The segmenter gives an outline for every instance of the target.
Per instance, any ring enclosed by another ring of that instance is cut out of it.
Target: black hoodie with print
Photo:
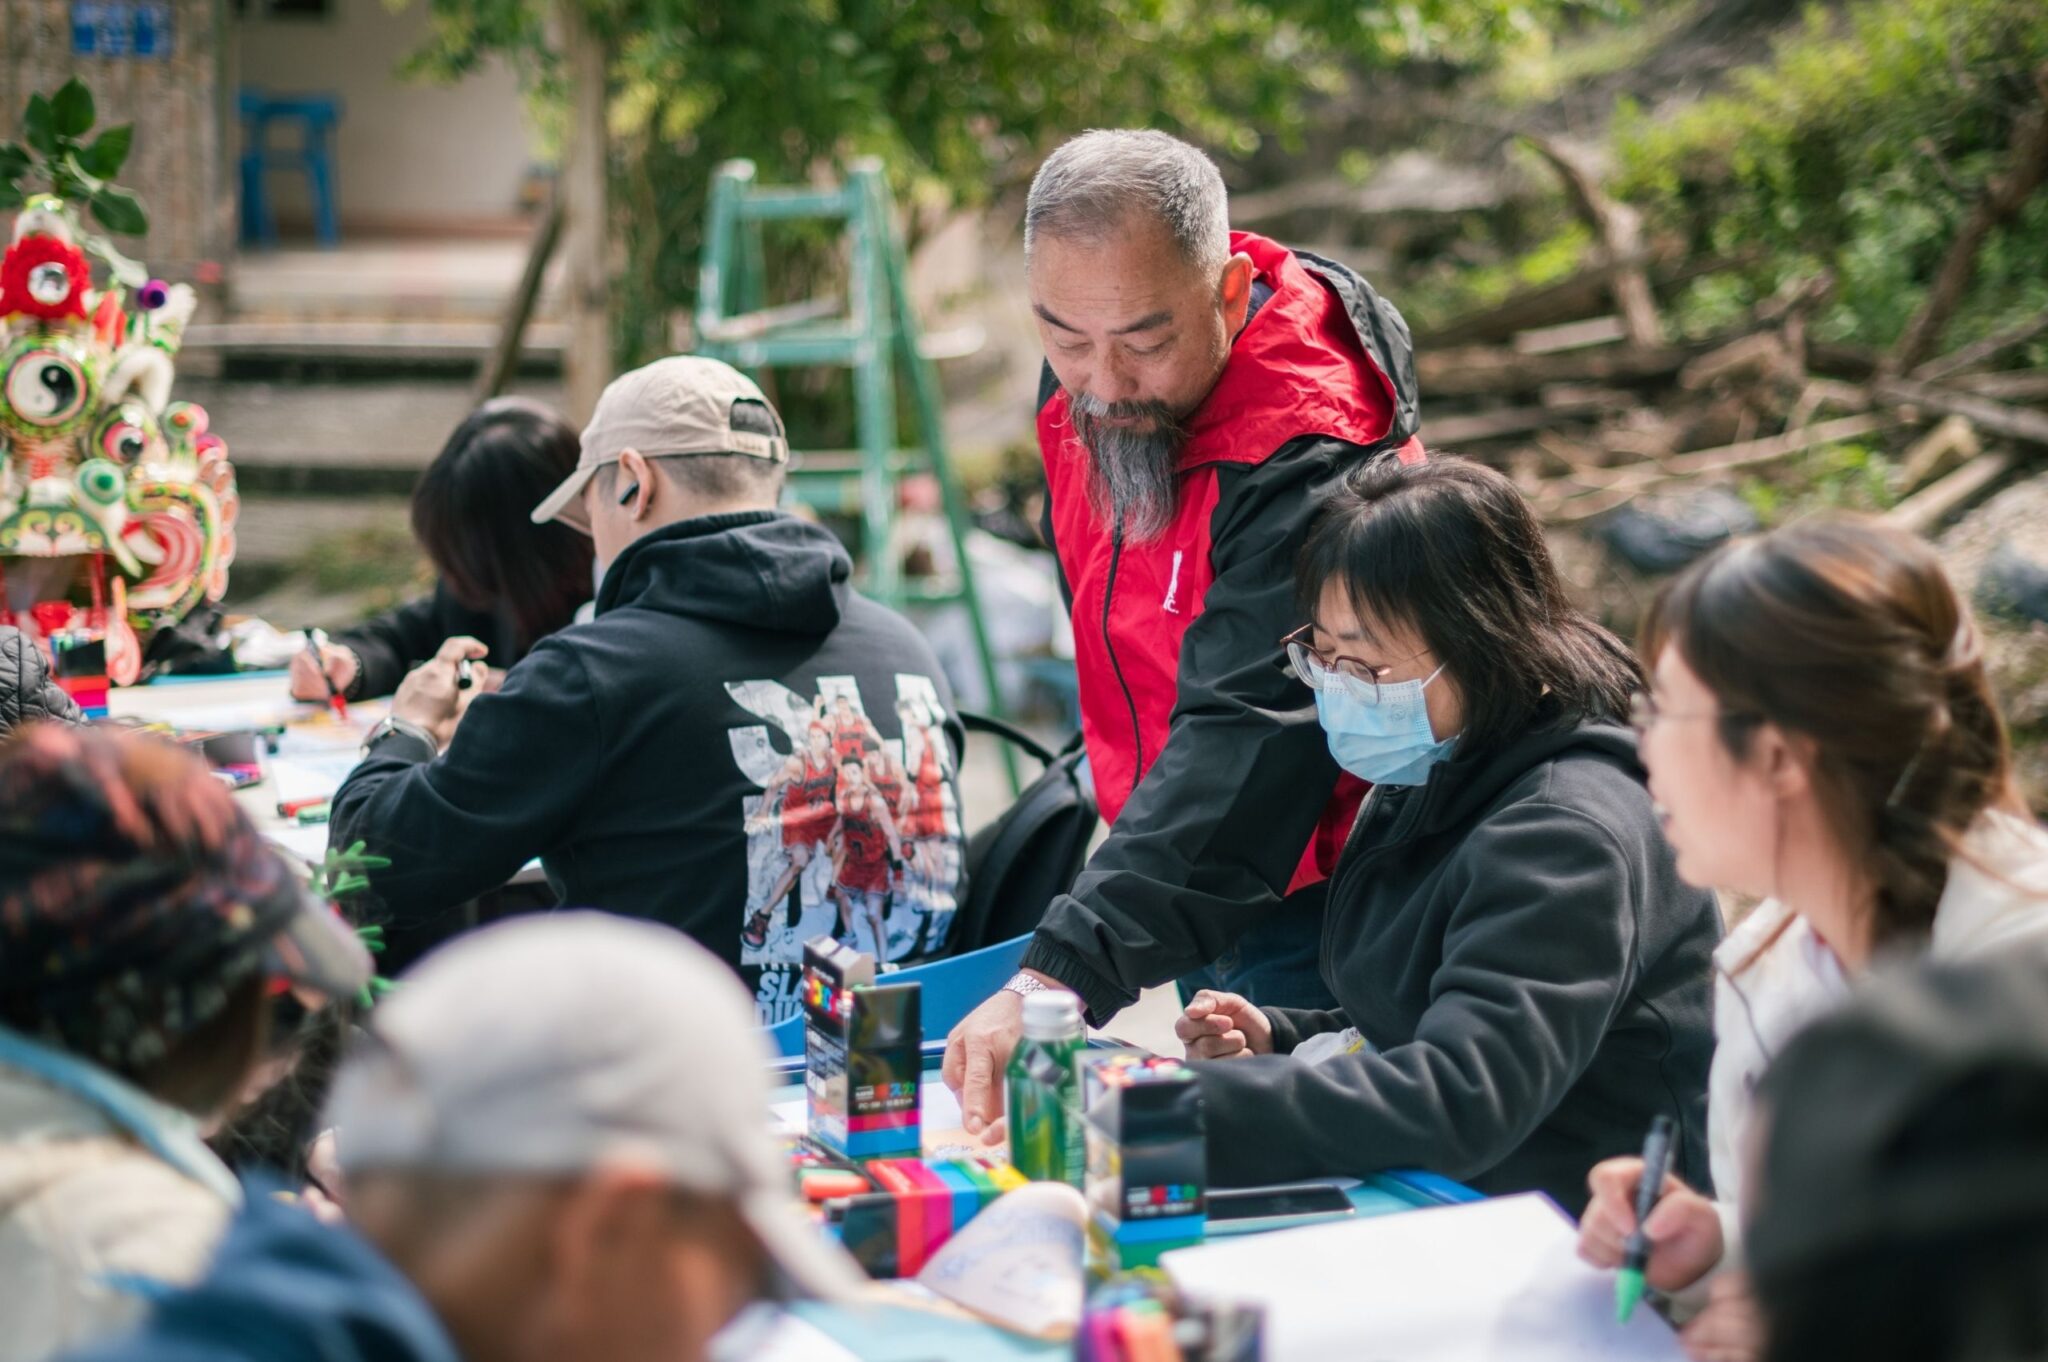
[[[506,674],[500,691],[478,698],[440,756],[400,734],[377,744],[334,798],[330,842],[344,847],[359,839],[393,865],[372,875],[372,888],[398,921],[418,921],[501,885],[537,856],[562,902],[672,923],[733,964],[755,990],[764,1023],[795,1015],[802,940],[829,931],[881,955],[902,962],[940,950],[961,891],[961,826],[956,776],[962,736],[943,675],[925,639],[902,617],[850,590],[850,559],[830,532],[778,512],[750,512],[694,519],[651,532],[627,548],[605,573],[593,620],[547,637]]]

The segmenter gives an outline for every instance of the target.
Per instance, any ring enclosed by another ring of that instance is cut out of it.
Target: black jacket
[[[1453,757],[1421,787],[1377,791],[1366,806],[1332,881],[1320,964],[1341,1011],[1268,1010],[1280,1054],[1201,1064],[1212,1180],[1226,1185],[1417,1166],[1466,1181],[1489,1193],[1541,1189],[1575,1214],[1585,1203],[1587,1170],[1604,1157],[1638,1151],[1653,1115],[1671,1114],[1682,1130],[1674,1171],[1695,1187],[1707,1187],[1706,1077],[1712,1052],[1710,956],[1721,930],[1712,894],[1682,884],[1645,787],[1632,733],[1617,724],[1588,723],[1533,732],[1505,749]],[[1369,1048],[1312,1063],[1286,1053],[1313,1035],[1355,1026]]]
[[[453,636],[475,637],[489,648],[488,665],[499,670],[509,669],[526,653],[515,622],[503,611],[477,611],[459,602],[443,582],[437,582],[434,591],[376,616],[334,637],[333,643],[353,649],[361,665],[345,696],[348,700],[392,695],[410,670],[435,656],[442,644]]]
[[[0,626],[0,737],[22,725],[40,720],[80,723],[84,718],[74,701],[50,676],[48,665],[39,645],[22,631],[11,626]]]
[[[849,589],[850,558],[828,531],[772,511],[691,520],[651,532],[622,553],[605,574],[594,620],[550,635],[508,673],[501,691],[478,699],[438,758],[402,735],[378,743],[334,798],[331,837],[338,846],[360,839],[394,864],[372,875],[372,887],[399,922],[418,921],[502,884],[537,854],[563,903],[671,922],[735,965],[756,989],[764,1022],[795,1014],[803,938],[832,930],[872,951],[875,920],[882,920],[888,959],[919,959],[942,949],[960,891],[960,823],[956,776],[961,737],[946,684],[928,645],[906,620]]]

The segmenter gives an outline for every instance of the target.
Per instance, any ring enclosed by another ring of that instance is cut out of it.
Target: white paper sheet
[[[1542,1196],[1526,1195],[1231,1240],[1166,1254],[1162,1264],[1179,1285],[1193,1294],[1260,1302],[1267,1308],[1267,1362],[1317,1362],[1340,1357],[1382,1362],[1661,1362],[1684,1362],[1673,1331],[1645,1305],[1626,1326],[1614,1322],[1614,1275],[1584,1265],[1575,1255],[1576,1230],[1562,1212]]]

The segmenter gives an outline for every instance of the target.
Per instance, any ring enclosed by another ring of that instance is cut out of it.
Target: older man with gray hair
[[[1280,667],[1278,640],[1298,625],[1290,572],[1315,504],[1349,470],[1378,457],[1421,458],[1412,350],[1405,321],[1360,275],[1330,261],[1228,227],[1226,190],[1216,166],[1199,150],[1159,131],[1090,131],[1057,149],[1030,188],[1025,224],[1028,290],[1046,355],[1037,430],[1050,491],[1043,530],[1057,552],[1074,621],[1084,735],[1100,804],[1113,829],[1070,893],[1051,904],[1019,974],[952,1033],[945,1075],[961,1091],[969,1129],[982,1129],[1001,1112],[998,1077],[1021,1028],[1021,995],[1046,988],[1072,989],[1099,1023],[1149,986],[1208,967],[1183,985],[1221,985],[1265,1005],[1332,1007],[1316,966],[1323,886],[1364,790],[1329,757],[1307,690]]]

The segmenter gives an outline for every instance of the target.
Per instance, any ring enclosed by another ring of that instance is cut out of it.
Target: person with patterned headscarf
[[[201,1141],[203,1128],[235,1104],[265,1048],[273,1014],[287,995],[339,999],[361,990],[372,972],[365,948],[329,906],[312,896],[195,756],[155,739],[45,723],[28,725],[0,745],[0,1318],[0,1362],[27,1362],[134,1322],[149,1298],[200,1274],[241,1195],[233,1178]]]

